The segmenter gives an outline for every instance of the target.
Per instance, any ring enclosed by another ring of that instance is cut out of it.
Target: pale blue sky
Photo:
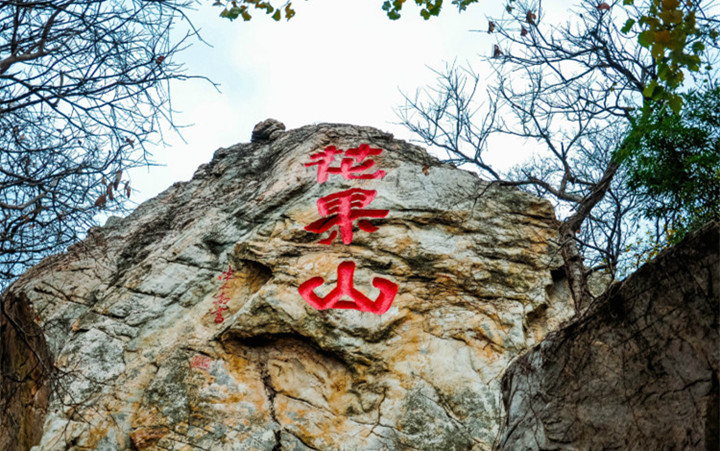
[[[489,83],[492,79],[486,65],[479,64],[479,55],[490,56],[495,35],[486,34],[488,18],[501,16],[503,1],[482,0],[461,14],[449,2],[439,17],[426,21],[421,18],[415,5],[408,1],[402,19],[390,22],[381,8],[382,0],[310,0],[295,3],[297,14],[291,21],[275,22],[258,11],[250,22],[230,21],[218,17],[220,10],[203,1],[189,16],[211,47],[198,42],[177,57],[186,64],[188,74],[205,75],[221,85],[219,93],[208,83],[198,80],[173,84],[171,95],[177,123],[191,125],[182,132],[186,144],[172,132],[165,135],[170,146],[151,147],[154,161],[166,166],[132,170],[133,202],[141,202],[156,195],[175,182],[189,180],[198,166],[209,161],[217,148],[249,141],[253,125],[269,117],[280,120],[290,129],[318,122],[335,122],[373,126],[392,133],[398,138],[409,140],[412,136],[398,122],[394,109],[404,103],[401,91],[411,94],[433,82],[436,76],[429,68],[443,68],[446,62],[456,61],[458,65],[472,64],[474,69],[485,74]],[[511,149],[521,152],[523,144],[490,148],[488,159],[504,168],[523,158]],[[559,0],[544,3],[544,9],[554,5],[558,13],[566,10],[568,4]]]
[[[410,93],[434,80],[435,76],[428,67],[439,68],[447,61],[478,62],[477,54],[489,55],[493,40],[488,34],[468,31],[472,29],[487,29],[487,16],[500,14],[500,2],[484,0],[460,14],[449,5],[438,18],[423,21],[415,4],[408,4],[402,20],[390,21],[382,10],[380,0],[311,0],[295,4],[297,15],[291,20],[277,23],[259,13],[249,22],[229,21],[218,17],[220,10],[205,2],[190,16],[211,48],[198,42],[178,56],[185,62],[188,73],[205,75],[221,85],[219,94],[209,83],[194,81],[173,84],[171,93],[178,123],[192,125],[181,132],[187,143],[169,132],[166,137],[171,147],[152,147],[154,161],[167,166],[132,170],[133,200],[137,202],[153,197],[176,181],[189,180],[198,166],[209,161],[217,148],[249,141],[252,128],[256,123],[269,117],[275,118],[294,128],[317,122],[338,122],[372,126],[391,132],[403,140],[411,137],[403,127],[392,123],[398,120],[393,110],[404,102],[400,90]]]

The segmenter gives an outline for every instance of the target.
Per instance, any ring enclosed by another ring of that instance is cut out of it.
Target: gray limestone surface
[[[63,254],[50,257],[26,273],[1,296],[5,306],[23,301],[35,311],[24,315],[40,332],[54,369],[48,406],[27,417],[21,410],[7,422],[22,423],[35,451],[155,449],[176,450],[366,450],[407,449],[442,450],[491,449],[504,417],[499,380],[510,361],[573,315],[556,246],[556,223],[550,203],[516,189],[487,184],[474,174],[437,161],[421,149],[374,128],[337,124],[321,124],[285,131],[281,123],[266,121],[255,128],[254,142],[218,149],[210,163],[200,166],[191,181],[177,183],[124,218],[113,218]],[[317,200],[354,188],[376,193],[369,209],[390,210],[386,217],[368,218],[375,231],[354,227],[352,243],[319,244],[331,231],[319,235],[304,228],[321,218]],[[299,295],[298,286],[316,276],[325,280],[315,292],[324,297],[336,283],[338,267],[344,261],[355,262],[354,287],[374,300],[380,292],[370,281],[384,278],[399,287],[390,308],[383,314],[347,309],[316,310]],[[383,150],[360,173],[386,172],[381,179],[352,179],[333,172],[325,183],[318,183],[318,165],[305,165],[330,145],[345,151],[365,144]],[[16,405],[31,402],[33,386],[25,384],[22,397],[11,398]],[[231,267],[230,280],[218,280]]]

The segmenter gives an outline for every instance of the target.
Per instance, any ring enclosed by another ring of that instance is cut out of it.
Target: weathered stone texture
[[[42,434],[42,428],[49,402],[52,360],[40,327],[35,322],[35,315],[25,297],[7,296],[0,303],[0,450],[26,450],[39,441]]]
[[[418,449],[442,451],[491,448],[503,416],[499,379],[509,361],[571,316],[571,304],[560,276],[553,211],[549,203],[514,189],[488,185],[470,173],[436,161],[423,150],[370,127],[322,124],[284,132],[278,124],[270,122],[257,128],[256,142],[218,150],[210,163],[200,167],[190,182],[178,183],[122,219],[114,218],[64,254],[47,259],[27,273],[4,294],[31,300],[55,363],[62,371],[37,450],[133,449],[214,450],[341,450]],[[357,263],[356,286],[373,297],[372,277],[384,277],[400,285],[392,308],[382,316],[351,310],[314,310],[298,295],[298,286],[310,277],[323,276],[327,286],[335,284],[337,264],[348,259]],[[371,220],[380,229],[373,233],[357,231],[351,245],[323,245],[303,227],[319,218],[315,201],[324,195],[355,187],[378,190],[371,208],[391,210],[387,218]],[[363,143],[385,150],[374,162],[388,174],[381,180],[345,180],[335,175],[322,185],[316,182],[316,167],[304,167],[311,154],[332,145],[345,150]],[[230,298],[225,322],[216,325],[213,301],[219,297],[220,275],[230,264],[235,272],[226,291]]]
[[[513,363],[503,378],[503,396],[508,415],[499,448],[506,450],[544,449],[575,450],[633,449],[644,450],[720,450],[718,382],[720,355],[719,315],[720,303],[720,223],[714,223],[662,254],[598,300],[586,314],[563,329],[551,334],[539,345]]]

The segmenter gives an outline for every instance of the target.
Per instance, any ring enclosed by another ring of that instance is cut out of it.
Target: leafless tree
[[[517,1],[503,18],[490,21],[487,30],[498,38],[486,60],[495,77],[487,88],[485,104],[480,104],[477,98],[480,77],[471,70],[450,66],[439,74],[439,86],[428,92],[406,97],[406,105],[398,111],[403,124],[418,135],[427,145],[439,147],[457,164],[471,164],[496,183],[523,187],[553,200],[562,219],[559,226],[561,241],[560,245],[571,290],[578,311],[592,300],[586,278],[592,271],[606,270],[613,278],[617,276],[626,257],[623,252],[633,234],[638,232],[641,200],[627,188],[624,171],[613,155],[623,144],[637,111],[643,104],[643,89],[657,77],[655,63],[648,50],[637,44],[637,34],[620,30],[629,17],[639,20],[641,10],[618,1],[605,3],[583,2],[572,11],[573,20],[560,27],[544,23],[542,1]],[[539,147],[538,155],[531,161],[503,175],[483,159],[490,137],[497,134],[519,138]]]
[[[169,95],[169,81],[192,78],[184,74],[175,56],[195,33],[183,10],[193,3],[189,0],[69,0],[35,1],[0,1],[0,289],[27,267],[74,242],[94,223],[93,218],[99,210],[122,211],[132,189],[126,176],[128,169],[149,163],[146,145],[166,126],[175,127]],[[189,31],[182,34],[172,30],[180,24]]]

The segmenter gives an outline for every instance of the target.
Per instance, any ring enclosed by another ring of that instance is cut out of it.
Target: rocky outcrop
[[[587,313],[561,330],[551,334],[538,346],[514,362],[503,378],[503,398],[508,415],[499,448],[505,450],[546,449],[720,450],[718,379],[720,367],[720,224],[716,222],[689,237],[677,246],[665,252],[595,302]]]
[[[251,143],[263,143],[272,141],[278,138],[285,130],[285,125],[279,121],[274,119],[267,119],[257,124],[256,124],[252,132],[251,139]]]
[[[24,299],[55,366],[54,390],[37,450],[133,449],[216,450],[401,449],[458,450],[491,448],[503,418],[499,378],[510,360],[539,341],[572,313],[557,251],[554,213],[549,203],[517,190],[482,183],[475,175],[438,162],[423,150],[373,128],[326,124],[285,131],[283,124],[267,121],[256,128],[253,142],[217,150],[211,163],[200,167],[190,182],[177,183],[124,218],[111,218],[104,227],[92,229],[84,241],[32,268],[3,294],[2,304]],[[398,290],[385,314],[349,309],[316,310],[300,296],[299,287],[310,280],[318,299],[330,295],[343,262],[354,263],[354,288],[374,299],[394,285]],[[358,221],[351,241],[346,245],[347,228],[330,244],[332,230],[316,234],[305,227],[327,228],[318,211],[318,199],[353,190],[359,197],[353,209],[374,196],[364,221]],[[319,183],[315,154],[331,146],[363,153],[362,143],[383,151],[372,155],[373,168],[358,156],[351,168],[332,170],[326,183]],[[383,173],[375,178],[353,178],[348,175],[369,175]]]

